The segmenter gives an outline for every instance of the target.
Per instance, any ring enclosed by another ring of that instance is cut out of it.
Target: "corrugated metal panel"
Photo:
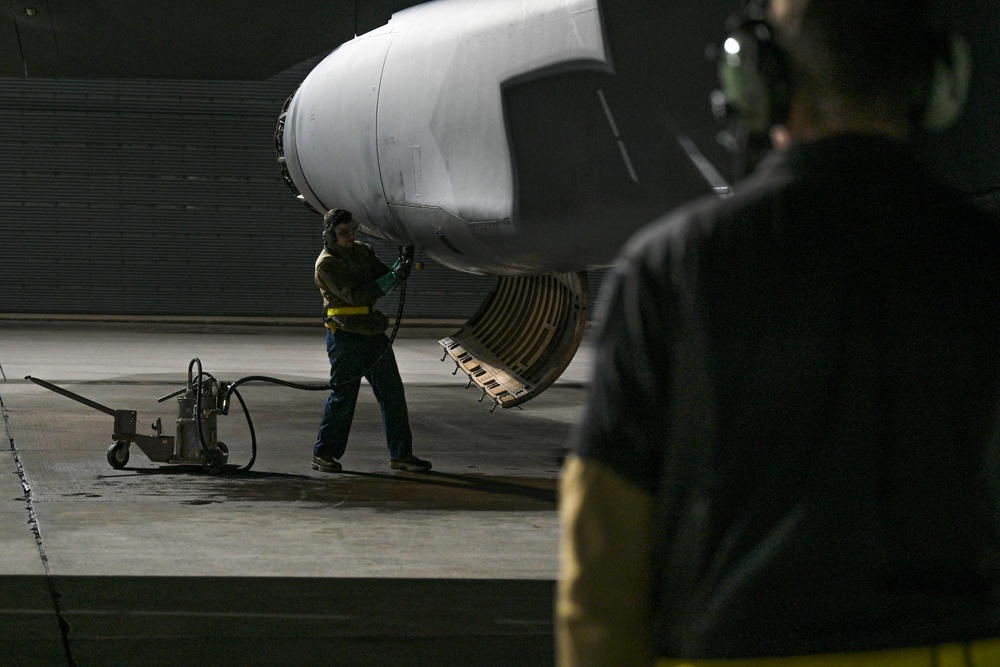
[[[0,312],[129,315],[306,317],[318,314],[321,303],[312,279],[312,266],[319,249],[319,218],[294,200],[279,176],[273,152],[273,133],[280,106],[313,65],[308,62],[266,82],[130,81],[0,79]],[[468,318],[494,284],[494,278],[466,275],[427,261],[425,271],[415,272],[407,292],[407,318]],[[391,243],[372,241],[381,256],[390,264],[397,248]],[[390,297],[381,307],[394,314],[396,305]]]

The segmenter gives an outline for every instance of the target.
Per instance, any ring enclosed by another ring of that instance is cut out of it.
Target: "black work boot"
[[[314,454],[311,465],[312,469],[324,472],[333,473],[342,471],[342,466],[340,462],[335,459],[325,458]]]
[[[414,471],[426,471],[432,469],[432,464],[428,461],[422,460],[411,454],[400,458],[390,460],[390,468],[395,470]]]

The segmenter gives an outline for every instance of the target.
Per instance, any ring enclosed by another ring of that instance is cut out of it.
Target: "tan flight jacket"
[[[365,314],[333,315],[327,323],[339,330],[367,335],[376,335],[385,331],[389,325],[387,315],[374,308],[374,304],[384,293],[374,281],[391,270],[378,258],[370,245],[356,241],[351,246],[326,248],[321,252],[315,263],[314,279],[324,299],[324,319],[329,309],[337,309],[346,307],[369,306],[371,312]]]

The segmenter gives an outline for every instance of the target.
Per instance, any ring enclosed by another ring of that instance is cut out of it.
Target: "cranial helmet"
[[[331,209],[324,215],[323,222],[323,239],[326,246],[333,247],[337,245],[335,228],[339,225],[351,222],[353,219],[351,212],[343,209]]]

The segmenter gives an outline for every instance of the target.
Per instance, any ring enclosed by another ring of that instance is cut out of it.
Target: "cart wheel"
[[[121,469],[125,467],[129,459],[129,443],[125,441],[118,441],[109,447],[107,454],[107,459],[110,465],[116,469]]]
[[[223,453],[226,462],[228,463],[228,459],[229,453],[228,447],[222,442],[220,441],[216,443],[217,448]]]
[[[227,459],[226,454],[220,448],[215,447],[205,450],[202,457],[202,465],[205,470],[212,474],[217,474],[223,472],[225,468]]]

